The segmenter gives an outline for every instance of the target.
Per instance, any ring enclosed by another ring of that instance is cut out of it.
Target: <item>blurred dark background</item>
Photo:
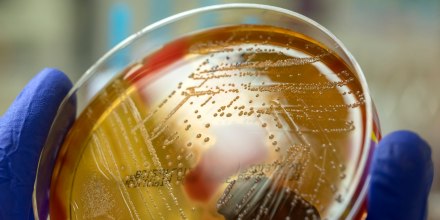
[[[431,144],[436,171],[440,169],[440,1],[436,0],[373,0],[369,1],[355,0],[256,0],[243,2],[261,3],[278,6],[302,13],[326,27],[344,43],[359,62],[364,71],[375,103],[379,113],[383,134],[399,129],[408,129],[416,131]],[[170,0],[89,1],[85,0],[68,1],[46,0],[35,1],[27,0],[0,0],[0,116],[4,112],[25,84],[44,67],[55,67],[65,71],[74,83],[104,53],[122,39],[157,20],[182,11],[213,4],[237,2],[230,0],[188,0],[184,1]],[[430,219],[440,219],[440,177],[436,174],[430,198]],[[112,16],[122,12],[122,21],[115,21]]]

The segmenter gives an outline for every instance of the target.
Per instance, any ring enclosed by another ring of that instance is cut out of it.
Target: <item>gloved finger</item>
[[[1,119],[0,124],[0,213],[4,219],[28,219],[29,211],[31,208],[31,197],[36,170],[41,149],[44,144],[53,120],[60,104],[72,86],[71,82],[65,74],[55,69],[45,69],[31,80],[19,95]]]
[[[368,219],[372,220],[379,219],[381,220],[394,219],[404,220],[425,219],[427,211],[427,200],[433,178],[433,164],[431,158],[431,150],[428,144],[416,134],[409,131],[397,131],[385,137],[379,144],[374,155],[372,163],[370,188],[368,196]]]

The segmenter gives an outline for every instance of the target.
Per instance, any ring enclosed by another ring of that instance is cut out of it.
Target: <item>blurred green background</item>
[[[359,62],[364,71],[379,113],[383,134],[399,129],[408,129],[416,131],[432,145],[433,155],[436,171],[440,169],[440,1],[436,0],[372,0],[368,1],[358,0],[256,0],[243,2],[261,3],[278,6],[302,13],[326,27],[344,43]],[[54,67],[63,70],[75,82],[95,61],[120,40],[157,20],[182,11],[213,4],[237,2],[225,0],[166,0],[92,1],[84,0],[68,1],[46,0],[33,1],[29,0],[0,0],[0,115],[3,114],[25,84],[44,67]],[[429,219],[440,219],[440,177],[435,175],[430,201]],[[123,7],[125,14],[122,21],[112,21],[112,14],[117,7]]]

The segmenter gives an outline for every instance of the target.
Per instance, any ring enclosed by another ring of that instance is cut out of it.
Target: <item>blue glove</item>
[[[61,102],[72,86],[70,80],[60,71],[53,69],[45,69],[32,80],[19,95],[9,109],[0,119],[0,219],[33,219],[33,215],[31,203],[31,199],[38,161],[41,150],[45,142],[50,127]]]
[[[415,134],[408,131],[399,131],[391,134],[384,138],[379,144],[374,154],[371,170],[371,178],[370,189],[368,195],[368,220],[419,220],[427,218],[427,201],[433,178],[433,164],[431,158],[431,150],[428,144]]]

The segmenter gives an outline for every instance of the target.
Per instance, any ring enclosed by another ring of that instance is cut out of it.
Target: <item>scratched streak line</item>
[[[116,113],[116,108],[108,118],[108,120],[110,123],[111,130],[113,131],[115,135],[121,132],[124,138],[125,143],[121,143],[121,139],[117,138],[117,145],[114,147],[118,147],[121,149],[125,149],[126,147],[128,148],[131,159],[135,162],[135,169],[139,169],[141,167],[140,166],[137,160],[132,146],[130,142],[127,137],[128,137],[123,126],[122,121]],[[143,202],[144,206],[149,213],[149,211],[148,204],[145,199],[144,196],[140,190],[139,189],[137,190]],[[162,214],[158,209],[159,216],[162,216]],[[122,126],[122,129],[118,129],[118,128]],[[116,126],[117,123],[119,126]],[[115,125],[114,119],[116,123]],[[127,99],[122,99],[125,100]]]
[[[177,104],[171,111],[159,124],[159,126],[165,126],[165,124],[174,114],[176,112],[189,100],[190,96],[187,96]],[[139,115],[139,119],[137,124],[132,130],[132,132],[139,129],[145,129],[145,123],[148,121],[144,120],[141,120],[140,113]],[[153,129],[155,130],[159,130],[162,128],[157,128],[157,127]],[[133,105],[134,107],[134,102]]]
[[[124,149],[126,145],[129,150],[130,155],[132,159],[135,163],[135,168],[138,169],[140,168],[140,165],[135,155],[133,146],[130,141],[127,133],[119,114],[116,114],[116,108],[113,112],[112,117],[109,117],[110,122],[112,129],[114,128],[115,129],[115,133],[117,133],[121,132],[121,133],[124,138],[125,144],[122,144],[118,138],[117,141],[119,145],[122,149]],[[127,107],[127,101],[130,97],[123,91],[118,92],[121,94],[123,99],[122,98],[121,107],[123,108],[124,112],[128,114]],[[145,208],[149,215],[152,216],[152,214],[148,205],[149,204],[145,198],[144,193],[139,189],[137,189],[138,194],[141,198]],[[155,203],[153,203],[153,205],[156,209],[159,214],[160,219],[165,219]],[[141,155],[143,161],[147,161],[146,156],[142,154]],[[113,117],[116,121],[116,124],[120,126],[115,126],[115,124],[112,119]],[[118,89],[122,88],[118,85]],[[146,194],[151,197],[147,192]]]
[[[233,71],[224,71],[220,70],[216,69],[218,70],[213,70],[208,74],[195,74],[191,77],[195,80],[216,79],[228,78],[235,77],[257,77],[266,75],[267,76],[273,75],[276,74],[269,71],[265,71],[264,69],[256,70],[252,70],[241,71],[243,69],[230,69],[236,71],[240,71],[234,73]]]
[[[277,167],[277,169],[273,172],[271,176],[274,177],[283,177],[282,181],[283,181],[282,185],[285,186],[289,186],[290,184],[289,182],[291,178],[295,178],[291,175],[298,175],[298,178],[302,178],[300,177],[302,176],[304,171],[304,167],[295,169],[293,173],[289,170],[292,168],[293,164],[303,164],[303,165],[300,166],[304,166],[304,162],[303,160],[307,159],[305,154],[304,156],[303,151],[295,151],[295,156],[287,158],[284,166],[282,167]],[[298,192],[295,192],[300,196],[302,195]]]
[[[133,128],[132,126],[131,132],[135,132],[138,128],[139,130],[139,126],[143,126],[141,125],[147,123],[149,119],[151,119],[158,110],[159,109],[157,109],[152,112],[150,112],[142,119],[142,123],[137,123]],[[176,93],[176,91],[175,90],[171,92],[168,96],[169,98],[173,97]],[[125,95],[126,95],[124,91],[121,92]]]
[[[208,97],[209,98],[205,100],[200,106],[203,107],[215,96],[213,95],[212,95]]]
[[[315,121],[315,117],[310,117],[307,115],[309,114],[305,112],[303,113],[307,116],[305,117],[308,118],[312,119],[310,121],[314,126],[314,127],[319,129],[319,134],[324,137],[327,142],[327,145],[332,147],[332,150],[330,151],[333,155],[338,161],[338,162],[342,161],[339,154],[336,154],[336,150],[332,143],[331,144],[331,140],[326,133],[322,128],[321,124],[316,120]],[[308,106],[304,100],[303,99],[299,100],[302,101],[304,107],[308,108]],[[327,148],[328,147],[324,148],[327,149]]]
[[[318,127],[320,131],[319,133],[325,137],[325,138],[328,142],[327,144],[331,146],[332,146],[332,151],[329,151],[332,153],[333,151],[333,154],[338,161],[339,163],[341,160],[341,158],[335,153],[334,146],[329,144],[331,143],[329,137],[324,133],[320,123],[313,119],[315,117],[308,117],[307,113],[305,113],[307,118],[311,118],[311,120],[310,120],[314,126],[314,127]],[[328,147],[324,148],[324,153],[322,163],[320,169],[317,170],[320,170],[318,179],[323,179],[323,174],[325,170],[325,164],[327,157],[327,148]],[[300,99],[300,100],[307,109],[307,105],[306,102],[302,99]],[[315,195],[310,198],[314,201],[315,201],[316,197],[316,193]],[[319,189],[320,184],[315,187],[318,187]]]
[[[343,81],[335,81],[323,83],[279,83],[272,85],[256,86],[248,88],[249,91],[270,92],[287,92],[296,93],[314,91],[324,91],[328,90],[333,89],[338,86],[342,86],[346,85],[350,82],[346,80],[341,80]]]
[[[123,149],[124,149],[126,145],[126,149],[128,149],[129,154],[134,162],[135,163],[135,167],[136,169],[140,168],[139,163],[139,162],[136,157],[132,144],[130,142],[122,121],[115,109],[108,118],[111,128],[114,129],[116,134],[121,133],[125,143],[125,145],[123,144],[119,138],[117,138],[117,145]],[[118,127],[122,127],[122,129],[117,129]],[[116,123],[114,121],[115,119]]]
[[[124,111],[124,114],[130,114],[132,117],[128,117],[130,118],[134,117],[134,114],[133,114],[127,109],[130,108],[130,102],[133,102],[127,92],[127,91],[124,90],[124,86],[120,84],[115,84],[115,88],[121,96],[122,98],[120,104]],[[126,143],[128,145],[129,151],[136,165],[136,169],[140,168],[141,166],[142,165],[137,162],[136,156],[134,152],[134,148],[130,141],[128,137],[129,137],[125,128],[124,129],[120,129]],[[113,113],[115,114],[113,114],[116,119],[116,123],[119,125],[123,125],[122,119],[121,119],[119,115],[114,112]],[[146,155],[142,154],[141,155],[141,160],[143,161],[147,161]],[[136,137],[135,134],[134,137]]]
[[[298,66],[310,64],[320,61],[322,57],[326,56],[329,54],[327,52],[326,54],[322,54],[314,57],[300,58],[292,57],[294,58],[281,59],[274,61],[270,60],[260,61],[247,61],[240,63],[238,62],[234,64],[231,64],[228,66],[210,70],[202,70],[198,73],[204,74],[202,73],[209,73],[221,71],[228,71],[240,69],[248,69],[271,68],[278,68],[292,66]]]
[[[202,82],[202,84],[196,87],[190,87],[186,89],[190,91],[189,92],[185,92],[185,98],[178,103],[169,113],[162,121],[158,123],[158,127],[157,125],[153,130],[153,134],[151,136],[156,137],[165,130],[166,130],[166,124],[169,119],[192,97],[198,97],[204,95],[214,95],[218,94],[223,90],[215,91],[208,90],[206,91],[195,91],[195,88],[199,88],[198,87],[203,85],[203,84],[206,80]],[[145,123],[145,119],[139,122],[132,130],[132,132],[142,127]]]
[[[101,173],[107,180],[110,180],[110,177],[106,175],[111,175],[111,169],[110,169],[107,161],[102,151],[102,148],[96,146],[95,142],[91,142],[91,153],[94,160],[95,161],[101,161],[102,163],[96,163],[97,167],[97,168]],[[101,164],[102,164],[103,168],[101,168]],[[98,152],[95,152],[96,151]]]
[[[153,204],[154,207],[157,211],[158,209],[158,207],[157,207],[155,202],[150,193],[148,192],[149,190],[147,189],[145,194],[146,194],[149,199],[151,204]],[[149,208],[148,207],[147,205],[147,211],[151,219],[155,219],[154,218]],[[164,219],[162,214],[159,212],[161,218]],[[139,189],[138,188],[138,192],[142,193],[143,192]]]
[[[284,112],[285,118],[289,120],[286,120],[286,122],[290,125],[288,126],[294,128],[292,129],[295,133],[295,134],[299,139],[303,145],[307,146],[311,146],[310,142],[301,134],[303,133],[299,133],[300,129],[300,127],[299,126],[291,116],[280,103],[276,103]],[[316,155],[316,152],[315,153]]]
[[[151,140],[153,140],[160,136],[163,132],[168,129],[168,125],[163,125],[165,126],[158,126],[153,129],[151,136]]]
[[[140,126],[140,130],[148,150],[153,160],[154,165],[159,169],[163,169],[163,167],[159,159],[155,148],[150,138],[150,136],[147,130],[144,126]],[[169,194],[175,205],[178,208],[180,216],[183,219],[187,219],[187,218],[177,199],[172,190],[172,187],[169,182],[165,181],[165,184]],[[134,100],[128,99],[130,108],[133,113],[135,117],[135,119],[139,124],[143,124],[142,122],[142,118],[140,114],[133,101]],[[178,104],[183,105],[184,101],[186,102],[187,98],[186,98],[180,103]]]
[[[126,204],[133,209],[133,214],[130,210],[130,215],[132,219],[137,218],[135,219],[140,219],[139,215],[134,205],[126,188],[122,185],[118,185],[119,190],[124,194],[123,198],[127,198],[127,200],[124,199],[125,202],[129,204]],[[95,135],[92,135],[93,140],[96,146],[100,148],[102,147],[100,146],[110,146],[110,145],[105,137],[105,135],[101,129],[97,129]],[[122,181],[122,177],[119,168],[112,152],[110,151],[109,150],[109,154],[112,160],[114,166],[114,170],[115,170],[118,176],[113,175],[116,180],[121,179]],[[105,143],[101,144],[99,139],[103,139],[101,140]],[[115,172],[111,172],[112,174]]]

